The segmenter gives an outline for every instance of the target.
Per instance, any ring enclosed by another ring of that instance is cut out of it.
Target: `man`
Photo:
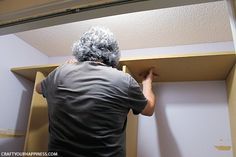
[[[155,96],[152,90],[152,84],[153,74],[151,69],[143,80],[143,93],[138,83],[128,74],[119,71],[115,68],[119,63],[120,53],[117,42],[112,32],[105,28],[97,27],[92,27],[89,31],[84,33],[78,42],[74,43],[73,48],[73,54],[78,62],[67,63],[60,66],[48,75],[48,77],[36,86],[37,92],[42,94],[46,98],[48,103],[49,123],[49,141],[48,150],[55,152],[64,157],[125,157],[125,134],[127,115],[130,109],[136,114],[140,113],[147,116],[153,115],[155,104]]]

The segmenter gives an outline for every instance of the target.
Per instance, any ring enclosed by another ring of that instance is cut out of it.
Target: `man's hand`
[[[146,75],[143,75],[143,79],[142,84],[151,84],[153,80],[154,75],[157,75],[153,73],[154,68],[151,68],[147,73],[146,71]]]

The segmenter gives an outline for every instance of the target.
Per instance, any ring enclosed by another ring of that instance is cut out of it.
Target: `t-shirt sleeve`
[[[57,68],[50,73],[49,74],[45,79],[41,82],[42,94],[45,98],[47,98],[49,94],[51,89],[54,87],[55,82],[55,78],[56,70],[59,68]]]
[[[147,100],[143,94],[143,93],[139,85],[135,79],[130,76],[129,77],[129,84],[128,93],[129,99],[129,103],[131,106],[131,108],[134,114],[138,114],[142,112],[142,111],[145,107],[147,104]]]

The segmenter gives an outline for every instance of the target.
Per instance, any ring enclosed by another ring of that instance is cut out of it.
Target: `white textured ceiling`
[[[120,15],[89,20],[45,28],[18,33],[16,35],[37,49],[49,56],[71,55],[71,46],[74,41],[78,40],[81,35],[92,26],[99,25],[108,27],[115,34],[120,46],[120,50],[138,49],[142,48],[163,47],[181,45],[215,42],[232,41],[232,37],[226,5],[224,1],[218,1],[220,2],[205,3],[201,4],[178,7],[161,9],[149,11]]]

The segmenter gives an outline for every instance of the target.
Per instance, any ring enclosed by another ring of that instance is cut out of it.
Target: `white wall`
[[[138,157],[205,157],[209,156],[220,157],[232,157],[232,150],[228,151],[220,151],[215,148],[215,146],[232,146],[231,142],[228,110],[226,92],[225,81],[204,81],[200,82],[188,82],[166,83],[158,83],[153,86],[158,99],[154,117],[139,116]]]
[[[29,111],[31,101],[31,97],[33,88],[33,83],[26,80],[21,77],[14,74],[9,70],[14,67],[33,65],[38,64],[48,64],[48,57],[26,43],[14,35],[6,35],[4,36],[0,36],[0,49],[1,53],[0,72],[0,83],[1,87],[0,102],[0,130],[9,130],[7,129],[14,130],[25,131],[26,129]],[[23,146],[24,138],[0,138],[0,151],[22,151]]]

